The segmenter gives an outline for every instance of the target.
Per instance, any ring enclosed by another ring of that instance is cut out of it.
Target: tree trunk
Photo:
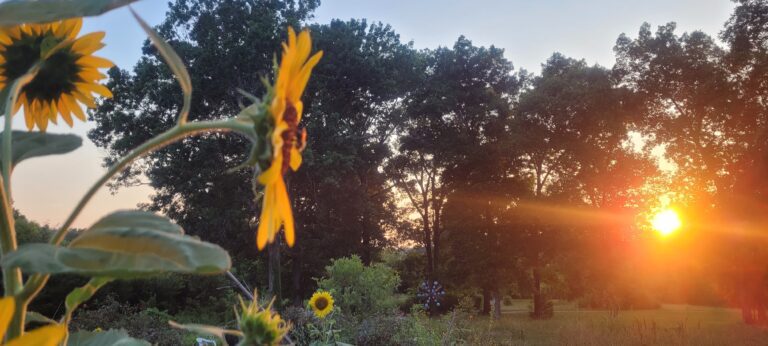
[[[493,307],[494,311],[493,312],[493,318],[497,320],[501,318],[501,298],[498,290],[494,290],[492,294],[492,298],[494,302]]]
[[[490,313],[491,306],[490,302],[491,298],[491,293],[489,289],[483,288],[482,294],[483,296],[483,302],[481,314],[485,315],[489,315]]]
[[[372,259],[371,242],[369,222],[369,216],[370,212],[368,208],[366,208],[363,213],[361,225],[361,241],[362,245],[361,258],[362,262],[368,267],[371,263]]]
[[[538,264],[533,267],[532,271],[533,281],[533,317],[537,319],[543,317],[544,307],[544,303],[543,298],[541,292],[541,273]]]
[[[299,248],[296,248],[293,255],[292,270],[292,277],[293,305],[298,307],[302,306],[302,300],[301,282],[302,272],[301,268],[303,253]]]
[[[434,268],[432,240],[428,217],[423,219],[424,224],[423,226],[425,250],[427,259],[426,277],[428,281],[429,280],[433,279]]]
[[[441,231],[440,216],[440,209],[437,205],[433,204],[433,214],[434,220],[432,230],[433,239],[432,240],[433,248],[432,273],[434,277],[437,277],[440,266],[439,258],[440,242]]]

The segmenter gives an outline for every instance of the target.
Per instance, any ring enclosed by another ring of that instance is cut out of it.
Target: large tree
[[[418,241],[424,247],[427,258],[426,276],[430,278],[439,277],[441,258],[441,239],[445,229],[443,223],[443,210],[451,192],[458,187],[465,185],[472,174],[480,174],[484,180],[497,173],[471,169],[473,164],[477,162],[478,152],[498,144],[505,134],[503,125],[510,113],[511,104],[517,95],[520,84],[511,64],[503,55],[503,50],[492,46],[488,48],[475,46],[466,37],[460,37],[452,48],[440,48],[426,52],[421,75],[420,85],[411,92],[405,100],[406,121],[397,148],[398,154],[389,162],[389,171],[394,182],[418,215],[417,225],[421,230]],[[493,157],[482,156],[492,161]]]
[[[520,251],[526,265],[530,269],[534,304],[533,317],[543,317],[545,300],[542,296],[542,272],[557,259],[575,248],[576,239],[619,231],[621,215],[632,199],[634,192],[642,186],[645,177],[652,172],[650,163],[627,145],[631,115],[637,110],[632,92],[618,85],[608,70],[599,66],[587,66],[586,62],[554,54],[542,67],[542,73],[522,96],[513,122],[517,140],[515,148],[510,152],[521,161],[519,174],[528,178],[528,198],[518,206],[524,214],[518,225]],[[590,209],[593,216],[579,219],[572,213],[557,212],[580,207]],[[541,206],[547,206],[543,212]]]

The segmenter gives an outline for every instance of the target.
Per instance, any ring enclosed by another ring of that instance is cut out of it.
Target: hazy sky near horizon
[[[415,47],[421,49],[452,45],[460,35],[465,35],[476,45],[493,45],[505,49],[505,55],[515,66],[536,73],[540,72],[540,64],[555,52],[610,67],[614,62],[612,47],[621,32],[635,37],[642,22],[648,22],[654,27],[673,21],[678,23],[678,32],[701,30],[713,36],[718,35],[735,4],[727,0],[486,0],[325,0],[315,14],[314,22],[327,23],[334,19],[366,18],[370,22],[381,22],[392,25],[403,41],[413,41]],[[105,171],[101,164],[105,153],[84,136],[93,125],[78,123],[72,130],[65,125],[49,127],[51,133],[73,132],[84,137],[84,146],[71,154],[27,160],[14,170],[13,190],[16,207],[34,221],[59,226],[92,183]],[[98,17],[85,19],[83,32],[106,31],[106,47],[96,54],[108,58],[124,69],[131,69],[140,57],[145,35],[133,20],[127,9],[120,9]],[[75,227],[86,227],[110,211],[133,208],[139,203],[148,202],[151,189],[145,186],[124,189],[112,196],[105,187],[97,194],[75,223]],[[161,23],[167,8],[167,0],[143,0],[132,6],[151,26]],[[23,116],[14,118],[15,129],[23,129]],[[332,58],[333,52],[326,52],[326,58]]]

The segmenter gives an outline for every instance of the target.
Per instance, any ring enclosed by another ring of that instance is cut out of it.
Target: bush
[[[72,331],[82,330],[91,331],[98,329],[124,329],[132,337],[148,341],[155,345],[183,345],[183,332],[172,328],[168,323],[169,316],[155,309],[140,311],[137,307],[120,303],[109,296],[93,310],[77,310],[70,325]]]
[[[374,264],[370,266],[365,266],[357,255],[351,257],[332,260],[332,264],[326,267],[326,276],[318,282],[319,289],[330,291],[338,307],[346,314],[363,319],[370,316],[391,311],[396,307],[398,302],[395,298],[395,291],[401,281],[395,271],[383,264]]]
[[[355,343],[360,346],[371,345],[379,345],[383,346],[394,345],[404,345],[398,339],[398,334],[410,327],[406,322],[406,318],[398,315],[384,315],[380,316],[375,316],[364,320],[358,327],[355,339]]]

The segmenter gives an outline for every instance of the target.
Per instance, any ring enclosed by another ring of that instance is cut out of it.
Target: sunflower
[[[272,242],[280,227],[284,225],[286,241],[290,247],[294,244],[294,221],[286,187],[283,177],[290,169],[294,171],[298,169],[302,161],[301,152],[306,141],[306,132],[298,128],[302,115],[303,105],[301,97],[314,67],[322,56],[322,50],[310,57],[311,39],[308,31],[304,30],[297,36],[294,30],[288,27],[288,42],[283,44],[283,51],[276,81],[273,90],[273,97],[268,112],[273,127],[269,136],[272,148],[272,158],[270,166],[259,175],[258,181],[265,186],[262,210],[257,235],[257,246],[261,251],[268,242]]]
[[[290,323],[283,320],[279,314],[272,311],[272,303],[263,308],[258,302],[257,295],[258,294],[254,293],[254,298],[248,305],[240,298],[241,313],[238,316],[239,327],[244,337],[240,345],[278,345],[288,333],[291,327]]]
[[[332,296],[329,292],[325,291],[319,291],[314,293],[310,299],[309,305],[315,315],[316,316],[321,319],[325,318],[333,310],[334,304],[334,300]]]
[[[0,344],[7,346],[38,345],[46,346],[53,346],[57,345],[62,341],[66,334],[67,330],[66,326],[55,324],[41,327],[12,340],[10,340],[6,343],[2,344],[3,339],[11,320],[15,307],[15,301],[13,297],[0,298]]]
[[[36,126],[44,133],[50,121],[56,124],[58,115],[71,127],[73,123],[72,115],[83,121],[87,120],[80,103],[90,108],[96,108],[93,93],[107,98],[112,97],[112,93],[97,81],[107,78],[97,69],[113,67],[112,61],[90,55],[104,46],[102,41],[105,32],[94,32],[77,38],[83,19],[76,18],[42,24],[23,24],[15,26],[0,28],[0,91],[23,75],[40,59],[44,59],[38,72],[30,82],[22,88],[13,109],[14,115],[23,105],[26,125],[30,131]]]

